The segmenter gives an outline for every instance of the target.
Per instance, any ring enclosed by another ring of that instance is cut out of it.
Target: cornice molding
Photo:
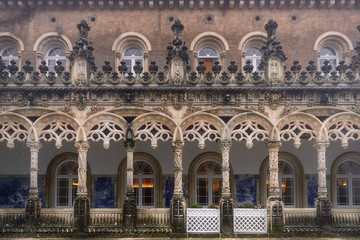
[[[360,2],[355,0],[350,0],[346,1],[342,0],[331,0],[327,1],[319,0],[301,0],[297,1],[291,0],[229,0],[177,0],[179,1],[171,0],[88,0],[2,0],[0,3],[0,10],[19,9],[30,9],[57,10],[69,9],[67,10],[100,9],[123,10],[164,9],[222,9],[290,9],[309,9],[313,8],[318,9],[350,9],[360,9]]]

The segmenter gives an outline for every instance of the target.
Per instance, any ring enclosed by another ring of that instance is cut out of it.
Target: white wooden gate
[[[187,211],[187,232],[192,233],[219,233],[220,231],[220,210],[218,209],[202,209],[188,208]]]
[[[234,232],[237,233],[266,233],[267,231],[267,209],[253,209],[239,208],[235,208],[234,211]]]

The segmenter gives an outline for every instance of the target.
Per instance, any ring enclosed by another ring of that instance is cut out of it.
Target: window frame
[[[73,200],[74,200],[76,196],[76,192],[75,191],[75,196],[73,196],[73,187],[72,189],[73,184],[72,184],[74,179],[77,179],[78,182],[78,174],[74,174],[60,175],[58,173],[59,169],[65,164],[71,162],[76,164],[77,165],[78,165],[77,161],[73,160],[66,160],[62,162],[56,167],[55,174],[55,189],[54,194],[55,192],[54,200],[55,198],[55,202],[54,204],[55,208],[72,208],[73,206]],[[67,179],[69,184],[68,189],[68,205],[64,206],[60,205],[58,205],[58,179]]]
[[[338,187],[337,180],[339,176],[342,177],[349,179],[347,174],[338,174],[337,172],[340,166],[344,163],[352,161],[359,165],[360,165],[360,153],[358,152],[347,152],[337,157],[334,161],[331,168],[331,201],[333,205],[333,208],[344,209],[349,209],[358,208],[360,205],[356,205],[350,204],[351,203],[353,202],[352,197],[352,193],[353,189],[350,189],[349,185],[353,186],[352,185],[352,181],[348,186],[349,197],[348,195],[349,202],[349,205],[339,205],[337,200],[338,196]],[[360,174],[358,174],[358,178],[360,178]],[[355,177],[351,177],[352,180]]]
[[[134,172],[133,179],[138,178],[138,195],[139,193],[137,200],[137,208],[155,208],[156,199],[155,192],[156,181],[154,171],[154,167],[148,162],[144,160],[140,159],[137,160],[133,162],[134,166],[136,163],[143,162],[149,165],[151,169],[153,174],[135,174],[135,166],[134,168]],[[150,206],[144,206],[142,196],[143,198],[142,187],[142,180],[147,178],[153,180],[153,193],[152,191],[153,204]],[[125,177],[125,186],[126,184],[126,175]],[[134,190],[135,192],[135,188],[134,186]],[[125,188],[126,190],[126,185]]]
[[[63,64],[64,68],[67,64],[68,60],[66,54],[66,49],[61,47],[52,47],[47,51],[45,59],[47,65],[49,69],[48,73],[50,72],[54,72],[56,74],[55,68],[53,68],[57,65],[56,63],[58,60],[62,60],[66,62],[64,63],[63,61]],[[56,49],[60,49],[64,51],[65,55],[63,56],[49,56],[50,52]],[[55,60],[55,64],[55,65],[52,66],[49,61],[51,60]]]
[[[216,161],[209,159],[205,160],[198,164],[196,171],[195,180],[196,187],[195,194],[195,203],[202,206],[206,208],[210,205],[219,205],[221,196],[222,184],[222,173],[218,174],[206,173],[208,174],[200,174],[198,173],[199,169],[203,164],[211,162],[216,164],[219,165],[220,170],[221,172],[221,164],[220,164]],[[207,187],[208,197],[207,195],[208,203],[204,205],[199,204],[198,199],[198,180],[200,179],[206,179],[207,181]],[[213,196],[212,185],[213,179],[219,179],[220,181],[220,187],[219,191],[220,195],[219,202],[214,204],[213,200]]]
[[[262,54],[260,48],[254,46],[250,46],[245,50],[244,59],[245,65],[247,61],[250,60],[252,65],[254,66],[252,73],[257,72],[259,73],[260,72],[258,68],[260,64],[262,58]],[[250,56],[246,56],[247,51],[251,49],[256,49],[260,52],[260,56],[256,56],[254,55]],[[256,65],[256,60],[260,60],[258,65]]]
[[[0,54],[0,55],[2,58],[2,60],[5,65],[6,66],[10,65],[10,61],[13,60],[17,61],[16,62],[16,66],[20,67],[19,66],[20,59],[19,56],[19,52],[17,48],[15,47],[13,47],[9,46],[11,47],[6,47],[1,49]],[[12,57],[12,58],[9,56],[4,57],[3,55],[6,50],[8,50],[9,49],[15,49],[16,51],[16,55],[17,53],[16,57]],[[5,61],[9,61],[8,62],[6,65]]]
[[[139,48],[135,46],[133,47],[129,47],[124,50],[122,56],[122,61],[130,60],[131,61],[131,65],[130,69],[127,69],[127,74],[125,75],[128,75],[129,71],[130,70],[135,77],[136,74],[133,68],[136,64],[137,60],[141,60],[141,66],[143,66],[143,73],[145,68],[144,67],[144,60],[145,62],[144,56],[144,52]],[[134,56],[136,55],[129,56],[125,56],[125,53],[131,49],[136,49],[141,52],[141,56]]]
[[[209,72],[212,73],[212,67],[214,64],[214,63],[218,61],[220,64],[220,56],[218,51],[214,48],[210,46],[204,46],[199,49],[197,59],[199,63],[202,59],[206,67],[206,71],[205,69],[204,75],[205,75]],[[213,50],[216,54],[216,56],[212,56],[208,55],[204,56],[200,56],[201,51],[205,49],[209,49]],[[211,64],[211,66],[207,66],[207,62],[210,62]],[[208,61],[209,60],[211,61]]]

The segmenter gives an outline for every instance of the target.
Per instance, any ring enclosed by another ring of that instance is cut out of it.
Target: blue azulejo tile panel
[[[94,207],[97,208],[113,208],[115,199],[114,194],[114,184],[111,177],[97,177],[94,183]]]
[[[30,179],[27,177],[3,177],[5,178],[0,178],[0,208],[24,208],[25,206],[25,201],[29,196],[29,191]]]
[[[170,202],[173,195],[174,185],[174,177],[170,177],[166,179],[165,184],[165,207],[168,208],[170,207]]]
[[[237,181],[236,182],[236,198],[237,204],[243,205],[246,204],[251,204],[256,205],[257,203],[257,183],[254,177],[239,177]]]
[[[311,176],[307,183],[308,197],[308,207],[311,208],[315,207],[315,201],[318,196],[318,178],[314,176],[312,178]]]
[[[172,198],[174,189],[174,177],[168,177],[165,182],[165,207],[168,208],[170,207],[170,202]],[[186,184],[186,182],[183,178],[183,195],[185,199],[187,199]]]

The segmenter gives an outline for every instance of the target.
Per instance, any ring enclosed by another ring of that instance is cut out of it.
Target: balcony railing
[[[234,232],[239,233],[266,233],[267,231],[267,209],[255,209],[239,208],[235,208],[234,211]]]
[[[220,210],[218,209],[206,209],[188,208],[187,211],[187,232],[192,233],[219,233],[220,231]]]
[[[284,220],[285,226],[312,226],[316,224],[316,209],[314,208],[285,208],[284,211]]]
[[[333,226],[344,227],[352,227],[357,226],[357,228],[360,224],[360,209],[333,209],[332,212],[332,220]]]
[[[115,226],[122,225],[123,213],[122,209],[106,209],[101,208],[97,209],[91,209],[90,212],[90,225],[93,226],[108,226],[110,225]]]
[[[72,227],[73,223],[73,208],[59,209],[50,209],[42,208],[40,214],[40,222],[42,226],[51,227]]]
[[[170,218],[170,209],[166,208],[154,208],[150,209],[138,209],[137,212],[137,224],[144,227],[149,226],[171,227]]]
[[[23,225],[24,224],[25,214],[25,210],[23,209],[0,209],[0,226],[6,227],[19,226]]]

